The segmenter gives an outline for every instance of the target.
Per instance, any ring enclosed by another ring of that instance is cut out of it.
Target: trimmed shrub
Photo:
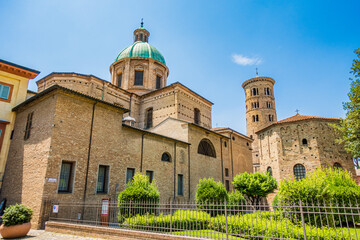
[[[127,226],[134,229],[148,230],[150,229],[158,231],[166,232],[170,231],[171,224],[173,231],[190,230],[200,230],[207,229],[211,218],[209,214],[205,212],[201,211],[183,210],[178,210],[173,213],[173,216],[160,214],[159,216],[151,215],[153,214],[139,215],[135,216],[123,222],[123,226]]]
[[[246,209],[246,205],[245,207],[246,201],[244,197],[239,191],[235,190],[228,195],[229,197],[228,205],[229,213],[230,214],[242,214]]]
[[[337,168],[319,168],[307,174],[306,177],[300,180],[290,179],[282,181],[278,195],[282,206],[283,204],[299,206],[300,204],[300,199],[303,206],[312,206],[310,207],[303,207],[303,212],[320,212],[316,214],[304,214],[304,221],[313,225],[315,224],[319,225],[321,223],[330,227],[342,224],[359,222],[360,218],[358,215],[354,216],[350,214],[355,210],[341,208],[344,207],[356,207],[359,202],[360,196],[360,186],[356,185],[350,172]],[[289,214],[290,219],[294,222],[297,222],[301,220],[301,214]],[[298,207],[295,212],[301,212]],[[337,213],[350,213],[340,215]],[[331,214],[332,212],[337,214]]]
[[[30,222],[33,214],[33,211],[29,208],[21,204],[14,204],[16,205],[12,205],[5,209],[4,213],[2,217],[3,223],[6,226],[18,225]]]
[[[261,198],[266,197],[268,194],[273,192],[277,187],[277,183],[276,179],[269,175],[269,173],[262,173],[256,172],[250,174],[246,172],[235,176],[233,183],[235,189],[246,196],[251,202],[255,206],[259,205]]]
[[[133,180],[127,183],[126,189],[121,192],[118,197],[119,205],[119,222],[123,222],[125,218],[127,218],[138,214],[155,213],[158,205],[160,195],[156,184],[155,180],[150,184],[148,177],[141,173],[136,173]],[[130,204],[131,206],[131,212],[130,209]]]
[[[222,182],[217,182],[212,178],[207,178],[209,179],[203,178],[205,179],[200,179],[199,183],[197,187],[195,199],[197,204],[203,209],[209,213],[213,216],[219,214],[223,214],[224,203],[229,201],[229,197],[225,187]],[[218,205],[220,206],[213,206]]]
[[[305,239],[302,226],[294,224],[288,219],[282,217],[279,213],[263,212],[252,213],[254,214],[235,215],[227,217],[228,230],[229,234],[254,239],[272,238],[281,239]],[[307,235],[307,239],[337,239],[337,236],[343,236],[340,229],[336,232],[334,229],[325,227],[321,228],[312,227],[308,225],[305,226]],[[225,216],[218,216],[211,219],[209,226],[209,229],[225,233],[226,231],[226,227]],[[350,235],[344,234],[343,239],[351,239]],[[263,237],[255,237],[253,236],[265,236]]]

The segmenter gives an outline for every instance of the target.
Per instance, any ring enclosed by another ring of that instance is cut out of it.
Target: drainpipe
[[[142,172],[143,164],[143,156],[144,142],[144,137],[145,133],[142,134],[141,147],[141,152],[140,167],[140,172]]]
[[[132,104],[132,99],[133,93],[130,94],[129,108],[129,116],[131,116]]]
[[[222,144],[223,146],[222,142],[222,138],[220,138],[220,142],[221,156],[221,167],[222,181],[224,185],[224,175],[223,160],[223,155]]]
[[[190,180],[191,177],[190,172],[190,145],[188,145],[188,194],[189,192],[188,200],[190,201],[191,196],[190,191],[191,187]]]
[[[232,138],[233,130],[230,135],[230,141],[231,155],[231,161],[232,175],[232,180],[234,178],[234,174],[233,161],[233,155],[232,142]]]
[[[176,142],[174,142],[174,201],[176,197]]]
[[[84,191],[83,200],[84,204],[82,214],[82,220],[83,218],[85,209],[86,195],[87,191],[87,187],[89,171],[90,157],[92,141],[93,130],[94,116],[95,111],[95,107],[97,103],[96,101],[93,105],[92,114],[91,124],[90,131],[89,143],[88,152],[87,162],[86,171],[85,182]]]

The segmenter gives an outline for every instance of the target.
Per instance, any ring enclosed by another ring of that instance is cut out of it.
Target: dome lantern
[[[134,32],[134,42],[140,41],[143,42],[148,42],[148,39],[150,34],[143,26],[143,19],[141,20],[141,24],[140,28],[136,29]]]

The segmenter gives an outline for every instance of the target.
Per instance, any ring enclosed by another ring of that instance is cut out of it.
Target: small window
[[[161,87],[161,80],[162,80],[161,76],[156,76],[156,89],[160,89]]]
[[[10,97],[11,87],[7,85],[1,84],[0,85],[0,99],[5,100],[9,100]]]
[[[143,41],[143,34],[141,32],[140,37],[140,41]]]
[[[271,176],[273,176],[272,168],[270,167],[267,168],[267,173]]]
[[[126,177],[126,183],[127,183],[133,180],[133,178],[135,174],[135,169],[133,168],[127,168]]]
[[[149,108],[146,112],[146,120],[145,129],[151,128],[153,125],[153,108]]]
[[[336,162],[335,164],[334,162],[334,168],[343,169],[340,163]]]
[[[208,139],[204,139],[202,140],[201,140],[198,146],[198,154],[200,154],[216,158],[216,153],[212,143]]]
[[[251,93],[252,96],[256,96],[259,95],[258,88],[252,88]]]
[[[200,110],[196,108],[194,110],[194,123],[196,124],[200,124]]]
[[[270,102],[266,102],[266,104],[267,108],[271,109],[272,107],[272,103]]]
[[[233,135],[232,140],[235,141],[235,137]]]
[[[265,87],[267,88],[264,88],[264,94],[270,96],[271,96],[271,89],[269,87]]]
[[[98,172],[97,187],[97,193],[107,193],[108,191],[109,173],[109,166],[100,165],[99,168]]]
[[[227,142],[225,140],[224,143],[225,149],[227,146]]]
[[[25,131],[24,140],[25,140],[29,139],[31,131],[32,124],[33,112],[32,112],[28,114],[27,119],[26,127]]]
[[[184,191],[183,186],[184,186],[183,181],[183,176],[182,174],[178,174],[178,180],[177,178],[178,182],[178,186],[177,184],[178,188],[178,194],[179,196],[183,196],[184,195]]]
[[[136,35],[136,41],[138,41],[138,35]]]
[[[73,167],[74,163],[73,162],[69,162],[63,161],[61,167],[59,180],[58,191],[60,193],[70,193],[72,192],[73,174]]]
[[[305,167],[301,164],[296,164],[294,167],[294,174],[297,180],[304,178],[305,178],[306,170],[305,172]]]
[[[172,161],[171,160],[171,157],[169,153],[166,152],[162,154],[161,161],[168,162]]]
[[[253,110],[254,109],[258,109],[259,107],[259,102],[253,102],[252,105]]]
[[[253,122],[258,122],[259,120],[259,116],[258,115],[254,115],[252,116]]]
[[[154,172],[149,170],[146,171],[146,175],[148,178],[150,183],[154,182],[153,181],[153,178]]]
[[[305,139],[302,139],[302,145],[307,146],[308,144],[308,143],[307,139],[303,138]]]
[[[147,35],[144,36],[144,41],[147,42]]]
[[[227,168],[225,168],[225,177],[229,177],[229,169]]]
[[[117,86],[120,87],[122,86],[122,73],[121,73],[117,75]]]
[[[135,71],[135,80],[134,85],[143,85],[143,71]]]
[[[227,180],[225,182],[226,191],[229,192],[230,190],[230,182],[231,181]]]
[[[274,115],[270,115],[272,114],[268,115],[270,123],[271,122],[275,121],[274,120]]]

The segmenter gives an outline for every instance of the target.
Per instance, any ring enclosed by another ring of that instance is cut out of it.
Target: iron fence
[[[152,232],[174,235],[188,236],[207,239],[360,239],[360,207],[356,201],[348,202],[308,202],[294,201],[290,203],[279,203],[275,206],[270,206],[265,201],[256,206],[243,202],[235,203],[217,202],[208,203],[180,202],[155,202],[135,201],[111,203],[106,201],[98,203],[53,202],[49,220],[74,223]]]

